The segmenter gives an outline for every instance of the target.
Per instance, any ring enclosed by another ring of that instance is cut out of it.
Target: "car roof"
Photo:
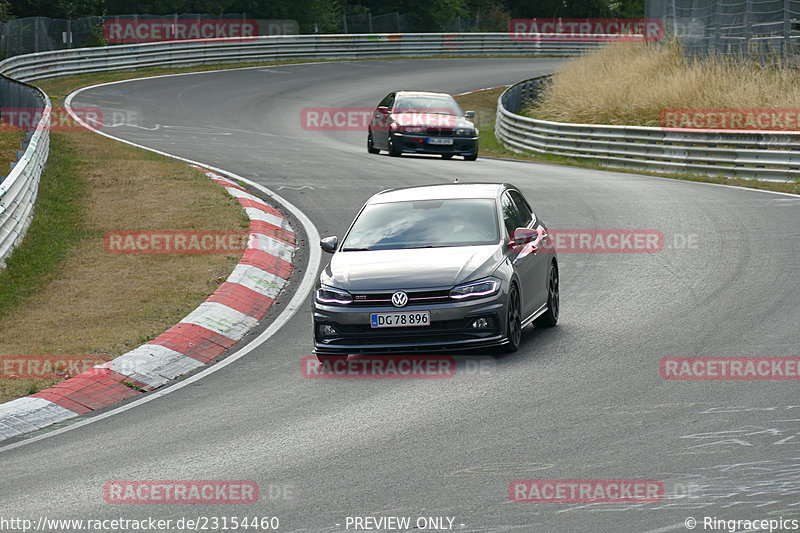
[[[403,90],[404,91],[397,91],[395,96],[412,97],[426,96],[431,97],[440,97],[453,98],[450,94],[446,93],[432,92]]]
[[[367,203],[372,204],[434,199],[476,198],[487,198],[494,199],[505,189],[514,187],[508,184],[490,183],[451,183],[446,184],[418,186],[400,189],[389,189],[376,194]]]

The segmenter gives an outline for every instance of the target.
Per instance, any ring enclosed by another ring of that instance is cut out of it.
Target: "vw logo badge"
[[[401,291],[393,293],[391,300],[394,306],[399,308],[400,307],[404,307],[408,302],[408,297],[406,293]]]

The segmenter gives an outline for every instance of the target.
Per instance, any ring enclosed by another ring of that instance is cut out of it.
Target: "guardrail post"
[[[714,54],[716,55],[720,53],[721,35],[721,18],[722,2],[717,0],[716,4],[714,22],[714,41],[713,39]]]
[[[782,39],[783,64],[785,68],[789,67],[791,51],[791,23],[790,0],[784,0],[783,5],[783,41]]]
[[[744,52],[745,56],[749,56],[750,52],[750,43],[752,36],[752,22],[750,19],[752,14],[753,0],[746,0],[746,11],[744,15],[745,25],[745,50]]]

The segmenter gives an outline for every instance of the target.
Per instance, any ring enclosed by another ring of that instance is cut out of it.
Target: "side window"
[[[524,226],[527,227],[532,221],[534,217],[532,211],[524,198],[519,191],[513,190],[508,191],[508,192],[518,209],[520,218],[520,226]]]
[[[516,206],[507,193],[504,193],[501,198],[501,203],[504,222],[509,236],[513,235],[515,229],[518,227],[524,226],[524,224],[520,224],[520,214]]]
[[[392,93],[388,95],[378,104],[379,107],[382,106],[390,108],[393,106],[394,100],[394,93]]]

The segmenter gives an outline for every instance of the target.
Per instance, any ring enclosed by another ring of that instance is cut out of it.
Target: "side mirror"
[[[334,236],[324,237],[320,242],[320,246],[322,250],[328,253],[334,253],[338,246],[338,237]]]
[[[465,114],[465,118],[470,119],[476,118],[475,117],[475,111],[467,111]]]
[[[378,112],[382,114],[388,114],[390,111],[389,107],[385,106],[378,106],[377,109]]]
[[[513,249],[516,252],[521,252],[523,248],[526,244],[535,242],[538,236],[537,231],[529,228],[520,227],[515,229],[513,234],[509,242],[509,248]],[[538,247],[533,246],[532,252],[536,253]]]

